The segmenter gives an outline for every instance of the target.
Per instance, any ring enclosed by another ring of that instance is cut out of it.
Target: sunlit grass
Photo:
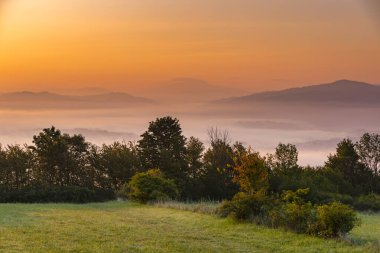
[[[204,214],[215,215],[218,207],[220,203],[216,202],[205,201],[193,202],[188,202],[168,201],[165,201],[161,202],[157,202],[152,204],[157,207],[158,207],[175,209],[184,211],[188,211],[200,213]]]
[[[155,206],[146,206],[124,202],[110,202],[108,203],[79,205],[63,204],[52,204],[42,205],[6,204],[0,205],[0,252],[7,252],[304,252],[378,252],[380,236],[380,215],[361,215],[363,222],[362,226],[354,230],[347,240],[326,240],[279,230],[270,229],[249,224],[239,224],[227,219],[223,219],[210,215]]]

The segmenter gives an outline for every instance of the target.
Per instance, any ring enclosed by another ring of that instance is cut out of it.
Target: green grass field
[[[219,252],[335,252],[380,252],[380,215],[361,215],[363,223],[361,227],[355,229],[346,240],[326,240],[303,235],[298,235],[288,232],[260,227],[250,224],[239,224],[227,219],[223,219],[204,214],[187,211],[151,206],[146,206],[123,202],[111,202],[107,203],[79,205],[65,204],[0,204],[0,252]]]

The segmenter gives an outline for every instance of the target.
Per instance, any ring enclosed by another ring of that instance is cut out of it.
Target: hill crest
[[[380,104],[380,86],[367,83],[348,80],[339,80],[334,82],[330,83],[293,88],[277,91],[273,91],[256,93],[246,96],[229,98],[217,101],[220,103],[254,103],[259,102],[282,103],[326,103],[349,104]]]

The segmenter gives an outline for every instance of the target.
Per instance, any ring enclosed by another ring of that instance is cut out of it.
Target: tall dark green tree
[[[187,166],[186,157],[186,138],[183,136],[181,127],[179,123],[178,119],[170,117],[162,117],[164,118],[159,118],[149,124],[148,130],[141,135],[141,139],[138,143],[138,146],[141,162],[145,170],[156,168],[160,169],[169,179],[174,179],[178,186],[182,189],[186,179]]]
[[[100,152],[100,159],[97,165],[103,167],[102,171],[107,174],[109,180],[114,190],[119,190],[122,185],[127,182],[138,172],[139,172],[140,164],[137,148],[133,143],[116,142],[110,145],[103,145]]]
[[[62,134],[60,130],[59,130],[54,127],[47,128],[37,135],[33,137],[34,146],[29,147],[35,153],[34,175],[39,182],[49,186],[70,186],[70,185],[91,187],[92,179],[88,177],[90,174],[85,170],[90,169],[87,165],[87,158],[89,145],[85,140],[83,136],[79,135],[70,136],[66,134]]]
[[[269,155],[267,159],[267,163],[270,170],[270,190],[276,192],[280,193],[285,190],[296,190],[303,187],[301,178],[302,168],[298,164],[298,151],[295,145],[291,144],[286,144],[280,143],[276,148],[274,155]]]
[[[216,128],[209,129],[210,148],[205,152],[204,157],[205,175],[203,179],[204,191],[203,189],[204,197],[217,200],[220,199],[228,199],[235,195],[238,190],[238,185],[233,182],[234,174],[234,169],[233,148],[230,143],[229,135],[227,131],[222,132]]]
[[[5,151],[1,145],[0,146],[0,184],[2,188],[7,188],[9,180],[8,182],[9,175],[8,174],[8,169],[6,155],[6,149]]]
[[[364,164],[360,162],[360,158],[358,154],[355,149],[355,145],[353,143],[350,139],[345,139],[339,143],[336,150],[336,154],[329,156],[325,166],[329,169],[336,173],[336,183],[340,182],[341,185],[337,185],[340,193],[356,195],[369,191],[368,187],[368,183],[370,179],[371,174]],[[339,179],[340,176],[343,180]]]
[[[65,179],[64,185],[72,185],[81,186],[89,188],[94,188],[94,183],[93,178],[91,175],[92,168],[90,167],[88,162],[89,148],[90,144],[86,141],[84,136],[80,135],[73,135],[63,134],[63,138],[67,145],[68,149],[66,153],[66,167],[63,171],[62,175]]]
[[[186,173],[186,180],[184,198],[193,200],[200,199],[203,193],[202,183],[202,179],[205,174],[205,171],[203,161],[203,155],[205,148],[204,144],[197,138],[193,137],[190,137],[187,142],[186,147],[187,150],[186,155],[187,168]]]
[[[204,174],[203,160],[203,153],[205,149],[204,145],[199,139],[194,137],[190,137],[186,145],[187,152],[186,153],[186,160],[188,167],[187,172],[187,176],[190,178],[198,178],[202,175]]]
[[[356,144],[356,146],[360,159],[376,176],[380,176],[380,135],[378,134],[373,134],[365,133]]]
[[[276,147],[275,153],[276,154],[269,156],[268,161],[271,167],[275,173],[280,174],[291,174],[300,169],[300,166],[298,166],[298,151],[295,145],[291,144],[285,144],[281,143]]]
[[[33,178],[31,177],[32,169],[32,165],[33,155],[29,150],[18,145],[9,145],[6,151],[6,169],[8,172],[8,184],[11,189],[15,189],[19,190],[27,186],[32,182]]]
[[[44,129],[37,135],[33,137],[33,141],[34,145],[29,148],[35,153],[34,176],[39,181],[47,185],[61,185],[63,179],[61,175],[66,168],[66,161],[68,146],[64,140],[60,130],[59,130],[54,127]]]
[[[103,151],[103,147],[100,147],[93,144],[90,144],[88,149],[89,151],[87,159],[88,159],[88,164],[87,162],[86,167],[90,168],[87,171],[88,177],[92,179],[92,183],[96,188],[108,191],[114,191],[115,189],[113,184],[113,180],[108,174],[108,159],[106,162],[105,160],[108,155],[104,156]]]
[[[356,148],[360,158],[360,161],[365,164],[365,165],[372,173],[370,182],[371,186],[371,191],[373,192],[380,193],[380,134],[373,134],[365,133],[356,144]]]

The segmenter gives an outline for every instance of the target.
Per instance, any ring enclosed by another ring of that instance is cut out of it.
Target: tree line
[[[365,133],[356,144],[350,139],[343,139],[338,145],[335,153],[329,156],[324,166],[318,167],[303,166],[298,165],[298,152],[296,146],[289,144],[279,144],[274,154],[262,155],[238,142],[232,143],[227,133],[214,128],[209,130],[209,142],[207,146],[195,137],[186,138],[183,134],[178,118],[164,117],[151,122],[148,128],[137,142],[118,142],[108,145],[97,146],[89,142],[81,135],[68,135],[53,127],[45,129],[33,137],[32,146],[11,145],[0,148],[0,202],[78,202],[101,201],[115,198],[120,190],[128,188],[128,184],[135,175],[153,170],[176,186],[176,198],[183,200],[197,200],[204,199],[217,200],[230,199],[243,189],[255,189],[264,187],[269,194],[281,194],[285,191],[295,191],[308,188],[307,200],[313,203],[321,203],[335,200],[352,205],[360,209],[380,209],[380,135]]]

